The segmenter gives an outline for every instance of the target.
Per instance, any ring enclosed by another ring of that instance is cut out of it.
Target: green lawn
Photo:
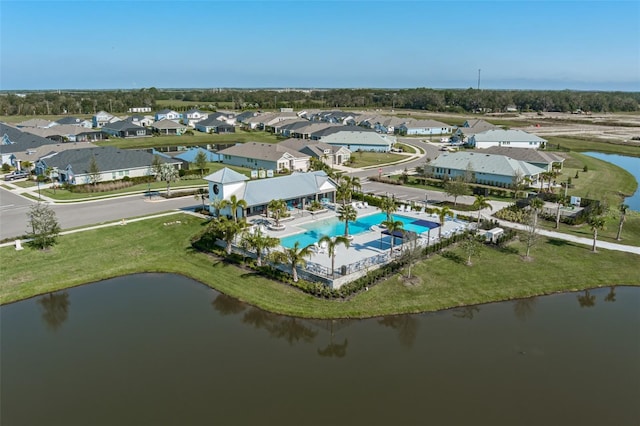
[[[636,141],[627,143],[622,143],[618,141],[601,141],[577,137],[565,137],[549,136],[544,138],[547,139],[549,148],[555,148],[559,143],[562,149],[569,149],[573,151],[592,151],[625,155],[634,156],[640,156],[640,142]]]
[[[405,285],[398,275],[346,301],[317,299],[289,286],[266,279],[222,261],[216,257],[193,251],[189,242],[191,237],[202,229],[202,220],[186,214],[177,214],[172,216],[83,232],[60,237],[60,243],[46,252],[27,248],[21,252],[9,247],[0,249],[3,260],[0,264],[0,303],[7,303],[70,287],[136,272],[167,272],[184,274],[235,298],[276,313],[315,318],[362,317],[436,310],[465,305],[609,285],[640,285],[640,272],[637,255],[603,250],[595,254],[586,247],[560,241],[542,239],[532,250],[534,261],[526,262],[520,257],[524,247],[515,242],[506,250],[483,248],[479,256],[473,258],[474,266],[470,268],[457,259],[464,255],[456,248],[450,259],[437,255],[415,266],[412,271],[422,279],[420,284]],[[89,254],[85,247],[92,247]]]
[[[622,241],[617,241],[616,238],[618,229],[619,221],[618,217],[608,217],[606,221],[605,230],[598,230],[598,241],[604,241],[614,243],[619,243],[636,246],[640,246],[640,213],[629,211],[621,233]],[[593,234],[588,223],[571,226],[560,222],[559,232],[570,234],[585,238],[593,238]],[[555,228],[555,221],[546,221],[544,220],[540,222],[542,228],[553,231],[557,231]]]
[[[409,157],[401,154],[377,152],[360,151],[358,152],[353,152],[351,155],[352,162],[350,163],[350,167],[365,168],[379,165],[383,165],[409,159]]]

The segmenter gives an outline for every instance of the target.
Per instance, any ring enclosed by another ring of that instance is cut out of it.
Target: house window
[[[117,176],[116,172],[112,172],[112,180],[116,180]]]
[[[145,130],[137,130],[137,133],[135,133],[139,136],[142,136],[146,134]]]

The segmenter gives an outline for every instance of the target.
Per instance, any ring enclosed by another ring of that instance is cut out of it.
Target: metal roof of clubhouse
[[[305,172],[295,172],[290,175],[256,180],[250,180],[245,176],[230,169],[226,168],[206,177],[205,180],[218,183],[227,183],[242,182],[246,181],[242,188],[235,194],[240,198],[245,200],[249,206],[255,206],[268,204],[271,200],[278,199],[289,200],[324,193],[331,192],[336,190],[336,185],[324,171]]]

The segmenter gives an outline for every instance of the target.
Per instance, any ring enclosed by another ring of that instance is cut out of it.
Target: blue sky
[[[0,0],[0,90],[41,89],[131,89],[147,87],[299,87],[465,88],[477,86],[478,72],[481,68],[481,88],[512,89],[640,90],[640,2],[634,1],[396,1],[117,1],[109,0],[60,1]]]

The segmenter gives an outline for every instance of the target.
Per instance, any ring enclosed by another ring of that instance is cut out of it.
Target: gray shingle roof
[[[266,179],[255,180],[247,182],[242,198],[247,202],[249,206],[268,204],[272,199],[282,199],[286,200],[306,196],[313,195],[320,192],[327,192],[335,190],[336,186],[323,170],[315,172],[301,173],[292,173],[291,175]]]
[[[3,123],[0,123],[0,136],[2,139],[0,142],[0,153],[8,153],[25,152],[29,150],[32,150],[44,145],[55,145],[56,142],[37,135],[21,131],[21,130]]]
[[[245,142],[247,143],[238,144],[220,151],[218,153],[222,155],[230,155],[258,160],[277,161],[286,153],[298,158],[308,157],[308,155],[303,154],[298,151],[279,144],[275,144],[254,142]]]
[[[121,170],[151,166],[154,159],[154,155],[144,150],[128,150],[111,147],[100,147],[96,148],[90,148],[69,150],[61,152],[45,160],[47,166],[63,169],[70,165],[75,174],[83,174],[88,173],[91,160],[95,155],[97,166],[101,172],[107,172],[113,170]],[[181,162],[176,160],[172,161],[161,158],[161,162],[179,163]]]
[[[430,163],[430,166],[448,169],[462,170],[463,171],[467,169],[469,163],[476,173],[485,173],[506,176],[514,176],[518,170],[525,176],[537,175],[547,170],[533,165],[524,161],[518,161],[504,155],[486,154],[478,152],[456,152],[442,154]]]
[[[166,119],[162,119],[162,120],[155,122],[151,125],[151,127],[159,129],[175,129],[186,128],[186,125],[181,124],[176,122],[177,121]]]
[[[144,127],[137,124],[133,122],[121,121],[110,123],[104,125],[102,129],[107,129],[116,131],[135,130],[144,129]]]

